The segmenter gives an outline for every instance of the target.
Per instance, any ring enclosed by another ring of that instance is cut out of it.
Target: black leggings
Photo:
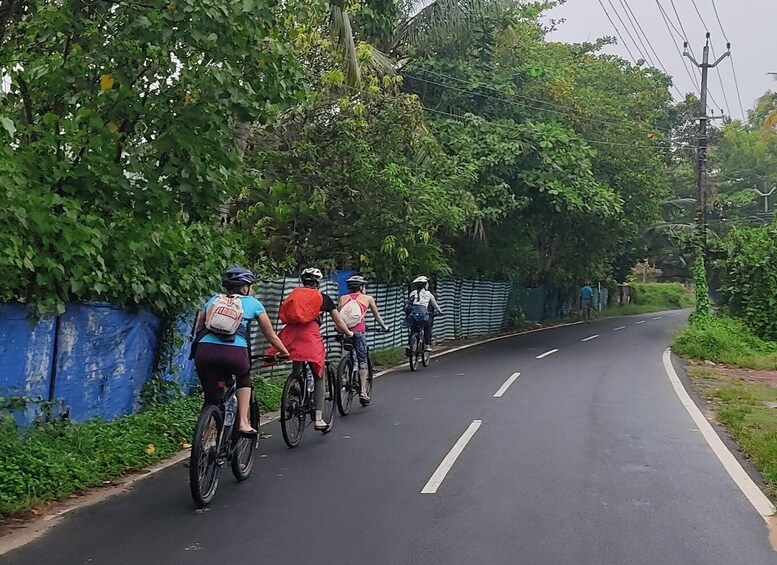
[[[194,358],[198,377],[204,390],[204,400],[206,405],[217,404],[221,399],[223,392],[221,383],[230,383],[233,376],[235,376],[237,388],[251,388],[250,369],[250,363],[247,349],[242,347],[207,343],[198,343]]]

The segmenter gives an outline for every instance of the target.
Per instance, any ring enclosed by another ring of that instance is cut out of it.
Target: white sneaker
[[[428,345],[425,347],[425,351],[428,352],[432,352],[432,347],[429,345]]]

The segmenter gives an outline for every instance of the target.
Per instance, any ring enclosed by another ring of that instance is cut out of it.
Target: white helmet
[[[428,277],[422,275],[417,277],[417,278],[413,280],[413,284],[428,284]]]
[[[313,267],[305,268],[300,275],[300,279],[303,283],[315,283],[317,286],[323,278],[323,275],[320,269]]]

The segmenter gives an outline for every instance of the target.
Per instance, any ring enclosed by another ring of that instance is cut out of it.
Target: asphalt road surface
[[[363,410],[357,403],[349,417],[337,419],[333,431],[325,436],[308,428],[298,449],[285,448],[277,421],[266,428],[274,437],[262,441],[253,477],[238,485],[227,469],[210,509],[196,512],[189,494],[187,468],[178,464],[141,483],[131,492],[75,512],[39,540],[0,558],[4,565],[132,564],[137,565],[299,563],[336,564],[550,564],[653,564],[777,564],[763,521],[727,474],[677,398],[662,366],[662,353],[688,313],[668,312],[569,326],[493,342],[435,359],[429,368],[391,374],[376,380],[373,405]]]

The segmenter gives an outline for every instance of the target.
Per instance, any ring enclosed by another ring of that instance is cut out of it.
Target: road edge
[[[775,507],[768,498],[748,474],[732,452],[728,448],[693,400],[680,379],[671,361],[671,348],[666,348],[663,353],[662,360],[666,374],[678,398],[692,419],[710,447],[731,478],[759,515],[770,525],[775,513]]]

